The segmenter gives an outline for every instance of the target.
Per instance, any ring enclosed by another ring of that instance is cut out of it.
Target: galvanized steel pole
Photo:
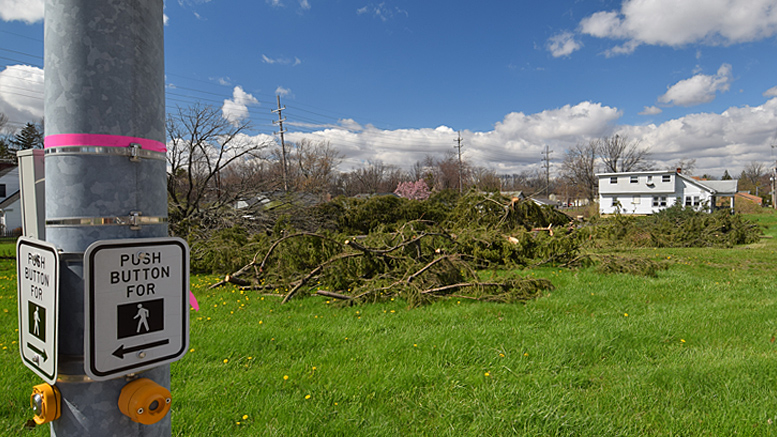
[[[46,240],[62,250],[60,293],[59,378],[56,385],[62,393],[62,416],[52,423],[51,436],[169,436],[171,432],[170,414],[154,425],[137,424],[120,412],[117,403],[121,389],[128,381],[124,377],[98,383],[87,378],[84,369],[84,301],[83,253],[90,244],[98,240],[167,237],[166,161],[164,155],[165,125],[163,0],[45,0],[45,114]],[[169,364],[141,373],[169,390],[170,384]]]

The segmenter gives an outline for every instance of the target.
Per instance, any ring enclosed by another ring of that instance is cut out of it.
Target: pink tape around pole
[[[46,136],[44,142],[44,148],[71,146],[86,146],[109,147],[127,147],[132,143],[140,144],[142,149],[157,152],[166,153],[166,147],[164,143],[157,141],[142,138],[116,135],[94,134],[59,134]]]

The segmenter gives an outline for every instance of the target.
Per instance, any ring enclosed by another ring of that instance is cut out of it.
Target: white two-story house
[[[642,171],[623,173],[609,173],[597,174],[599,186],[599,210],[602,215],[614,214],[649,215],[672,206],[679,201],[686,207],[692,207],[699,210],[713,211],[721,197],[730,197],[730,208],[734,208],[734,199],[737,189],[737,180],[715,181],[700,181],[685,175],[679,169],[675,171]]]

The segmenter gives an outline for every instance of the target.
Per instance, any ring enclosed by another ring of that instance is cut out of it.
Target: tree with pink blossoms
[[[429,187],[423,179],[420,179],[415,182],[403,182],[399,183],[394,193],[400,197],[415,200],[425,200],[429,198],[430,194]]]

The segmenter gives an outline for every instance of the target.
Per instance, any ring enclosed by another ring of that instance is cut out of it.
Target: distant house
[[[14,231],[14,230],[21,229],[22,225],[18,167],[14,164],[4,163],[0,163],[0,235],[5,235]]]
[[[730,198],[730,208],[734,208],[734,197],[737,192],[737,180],[714,181],[700,180],[684,175],[679,168],[675,171],[648,171],[621,173],[607,173],[597,174],[599,186],[599,212],[604,215],[611,214],[649,215],[674,205],[679,201],[683,206],[701,210],[712,211],[718,208],[722,198]]]

